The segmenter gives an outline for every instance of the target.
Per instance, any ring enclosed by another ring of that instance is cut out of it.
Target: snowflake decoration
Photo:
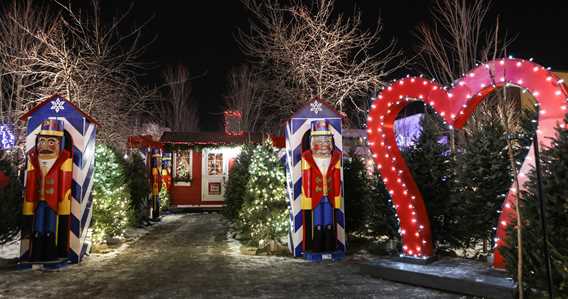
[[[315,101],[310,104],[311,108],[310,111],[314,112],[317,115],[320,111],[324,110],[322,108],[322,104],[320,102],[316,101]]]
[[[56,113],[60,113],[58,112],[64,110],[64,104],[66,103],[59,98],[58,97],[55,101],[51,101],[52,106],[51,107],[50,109],[53,110],[55,110]]]

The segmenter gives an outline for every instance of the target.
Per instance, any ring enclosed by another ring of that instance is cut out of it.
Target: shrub
[[[128,205],[129,213],[129,225],[138,226],[142,224],[145,216],[145,212],[144,208],[147,203],[150,190],[148,172],[144,159],[137,153],[133,153],[124,163],[125,173],[128,173],[127,186],[129,197]]]
[[[367,176],[367,171],[363,162],[357,155],[352,155],[352,158],[348,159],[344,159],[343,163],[344,179],[344,194],[346,229],[348,233],[362,232],[365,228],[365,225],[369,220],[371,204],[371,183]]]
[[[237,219],[243,203],[249,178],[249,169],[253,150],[253,146],[249,145],[245,145],[236,160],[230,172],[226,187],[226,191],[224,195],[225,202],[225,206],[223,213],[226,218],[233,221]]]
[[[7,160],[5,160],[0,157],[0,245],[11,241],[18,234],[19,230],[22,212],[21,208],[23,200],[22,193],[22,186],[17,176],[13,165]]]

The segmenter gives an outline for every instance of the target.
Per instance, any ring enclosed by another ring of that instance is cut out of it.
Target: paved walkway
[[[241,255],[238,243],[227,238],[227,224],[219,214],[187,214],[170,216],[176,219],[162,224],[133,244],[118,253],[92,256],[79,265],[75,265],[56,271],[14,271],[0,270],[0,298],[213,298],[237,297],[241,298],[461,298],[455,295],[376,279],[361,274],[356,260],[352,257],[338,263],[311,263],[288,257]]]

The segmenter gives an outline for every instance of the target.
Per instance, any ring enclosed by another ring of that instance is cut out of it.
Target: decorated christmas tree
[[[544,216],[547,223],[548,245],[550,253],[554,293],[556,297],[568,298],[568,247],[565,243],[568,239],[568,191],[566,187],[568,175],[568,130],[557,128],[557,135],[549,149],[541,149],[541,171],[543,198],[545,202]],[[530,179],[526,186],[528,192],[522,192],[520,199],[520,208],[522,217],[523,257],[523,276],[524,284],[528,290],[547,290],[547,280],[546,263],[544,252],[543,235],[537,186],[537,179],[536,172],[534,168],[529,175]],[[508,232],[507,243],[509,247],[503,248],[502,252],[506,258],[508,270],[515,278],[517,271],[517,236],[514,222]],[[564,121],[568,122],[568,115]]]
[[[457,206],[456,221],[457,229],[461,228],[456,239],[463,249],[473,249],[483,241],[486,249],[490,248],[490,241],[493,237],[493,229],[496,225],[499,214],[497,213],[511,184],[511,178],[510,162],[507,156],[507,143],[504,130],[497,119],[493,119],[481,124],[472,131],[457,156],[456,170],[456,186],[453,196],[455,201],[460,202]]]
[[[165,184],[163,184],[161,189],[159,193],[160,203],[160,210],[163,211],[167,211],[170,207],[170,195],[167,189]]]
[[[246,186],[246,190],[244,198],[244,202],[240,211],[237,223],[242,232],[249,237],[252,242],[257,244],[261,248],[276,242],[280,242],[286,235],[289,229],[289,213],[286,200],[285,179],[285,175],[283,167],[278,159],[270,142],[266,142],[262,145],[256,146],[252,153],[249,170],[250,176]]]
[[[108,146],[104,145],[97,145],[95,150],[96,160],[94,176],[93,197],[93,240],[96,242],[101,242],[109,238],[122,236],[128,222],[128,218],[129,190],[123,167],[123,162],[120,161],[121,157],[115,150]]]
[[[380,237],[387,236],[390,240],[399,241],[400,239],[398,218],[390,195],[387,190],[380,176],[377,171],[370,181],[370,206],[368,210],[368,223],[366,226],[369,233],[376,237]]]

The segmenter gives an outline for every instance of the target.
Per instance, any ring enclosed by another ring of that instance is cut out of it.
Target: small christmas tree
[[[168,210],[170,207],[170,195],[166,186],[165,183],[163,183],[159,193],[160,203],[160,210],[163,211],[168,211]]]
[[[230,172],[224,196],[225,200],[225,205],[223,213],[226,218],[233,221],[238,218],[239,212],[241,209],[246,191],[247,185],[249,178],[249,169],[253,147],[249,145],[244,145]]]
[[[9,161],[0,157],[0,245],[12,241],[15,236],[19,231],[22,212],[21,208],[23,200],[22,191],[22,187],[13,166]]]
[[[474,249],[480,242],[484,242],[486,249],[489,245],[487,241],[492,239],[493,229],[496,225],[498,216],[498,211],[511,184],[511,178],[510,162],[507,156],[507,144],[504,130],[497,119],[483,123],[471,133],[466,143],[462,148],[462,152],[457,154],[456,185],[453,199],[461,204],[457,205],[456,224],[461,229],[456,239],[463,249]]]
[[[438,247],[449,245],[453,247],[457,244],[456,236],[458,235],[455,230],[459,228],[455,224],[456,204],[452,201],[453,175],[454,165],[447,139],[446,130],[442,123],[442,120],[434,113],[427,109],[421,121],[422,126],[421,135],[417,139],[415,145],[404,153],[408,165],[424,200],[428,213],[431,225],[433,239]]]
[[[137,226],[142,225],[145,215],[144,208],[147,202],[150,191],[148,172],[144,160],[139,153],[134,152],[125,163],[125,173],[129,173],[127,184],[129,195],[128,207],[130,212],[129,220],[131,225]]]
[[[363,162],[357,155],[352,154],[352,159],[344,159],[343,171],[344,169],[344,190],[345,204],[345,213],[346,227],[349,233],[360,232],[365,229],[365,225],[368,221],[371,196],[370,195],[370,181],[368,178],[367,171]]]
[[[249,169],[250,176],[246,188],[244,202],[240,211],[237,223],[245,235],[249,236],[250,240],[262,247],[279,242],[285,237],[289,229],[289,213],[287,205],[285,185],[286,179],[283,167],[278,159],[270,142],[267,142],[262,145],[257,146],[253,151]]]
[[[543,234],[541,224],[539,200],[544,200],[546,204],[544,214],[547,223],[548,241],[552,269],[553,285],[555,296],[561,298],[568,298],[568,247],[565,243],[568,239],[568,191],[566,187],[568,175],[568,130],[561,128],[557,128],[557,135],[549,149],[542,149],[541,156],[541,171],[543,199],[538,199],[537,186],[537,178],[535,170],[531,171],[527,185],[527,191],[521,194],[519,205],[523,218],[522,222],[523,252],[523,280],[527,289],[547,290],[547,281],[546,262],[544,257]],[[509,272],[515,277],[517,272],[517,236],[516,223],[513,223],[508,231],[507,243],[510,246],[502,248],[502,253],[505,257]],[[564,120],[568,124],[568,115]]]
[[[370,190],[371,194],[367,228],[370,234],[376,237],[381,237],[386,236],[391,240],[400,241],[399,226],[399,221],[391,197],[386,188],[380,176],[377,171],[370,181]]]
[[[113,237],[118,237],[122,236],[128,222],[128,213],[129,193],[126,179],[120,155],[116,151],[110,147],[105,145],[97,145],[95,152],[95,165],[93,199],[93,241],[100,242]]]

